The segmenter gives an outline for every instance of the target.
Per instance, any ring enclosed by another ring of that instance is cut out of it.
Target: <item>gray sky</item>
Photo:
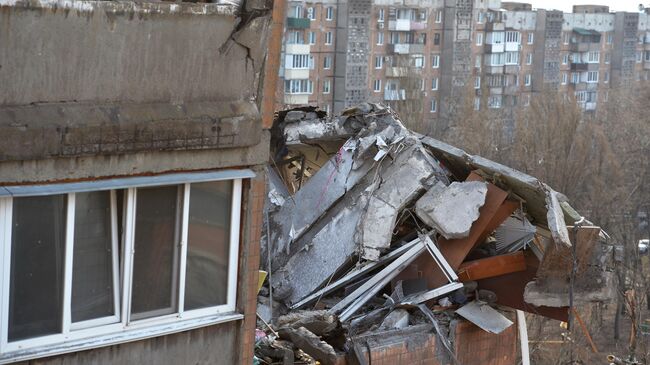
[[[585,4],[608,5],[612,11],[623,11],[638,12],[638,4],[642,3],[646,7],[650,7],[650,0],[614,0],[616,1],[608,0],[552,0],[516,0],[516,1],[532,3],[534,8],[553,9],[557,9],[566,12],[571,12],[573,4]]]

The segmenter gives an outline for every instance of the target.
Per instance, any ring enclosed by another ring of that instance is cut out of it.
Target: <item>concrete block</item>
[[[487,185],[485,182],[473,181],[468,182],[454,182],[447,187],[441,189],[439,185],[434,185],[416,204],[416,213],[423,221],[439,231],[446,239],[454,239],[463,238],[468,236],[473,222],[479,218],[479,209],[484,205],[487,192]]]

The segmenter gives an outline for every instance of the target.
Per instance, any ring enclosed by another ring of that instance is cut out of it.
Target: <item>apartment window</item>
[[[563,35],[563,43],[566,45],[568,45],[570,41],[570,33],[566,32],[564,32]]]
[[[571,83],[573,84],[577,84],[579,81],[579,73],[575,72],[571,73]]]
[[[474,81],[474,88],[476,89],[480,89],[481,85],[481,77],[479,76],[477,76]]]
[[[477,17],[477,23],[481,24],[484,23],[485,19],[485,13],[481,12],[478,12]]]
[[[490,55],[490,65],[493,66],[503,66],[505,63],[505,53],[493,53],[491,54]]]
[[[304,41],[303,32],[296,31],[293,31],[289,32],[287,43],[290,44],[304,44]]]
[[[332,60],[331,56],[325,56],[323,59],[323,68],[325,69],[329,69],[331,68]]]
[[[419,68],[423,68],[424,66],[424,56],[420,55],[414,55],[413,57],[413,61],[414,67]]]
[[[434,33],[434,45],[440,45],[441,40],[441,36],[440,33]]]
[[[380,22],[384,22],[384,9],[382,8],[379,9],[378,17],[378,21]]]
[[[331,81],[329,80],[325,80],[323,83],[323,91],[322,89],[323,94],[329,94],[331,89]]]
[[[312,7],[308,7],[307,10],[307,18],[311,20],[315,20],[315,9]]]
[[[314,45],[316,42],[316,33],[314,31],[310,31],[309,34],[309,43],[310,45]]]
[[[478,54],[475,59],[475,68],[481,68],[482,59],[482,55]]]
[[[293,79],[291,80],[285,80],[285,93],[290,94],[313,94],[313,84],[311,80],[305,79]]]
[[[517,52],[505,52],[505,64],[508,65],[518,65],[519,61],[519,53]]]
[[[636,61],[637,63],[641,63],[642,61],[642,53],[640,52],[636,52]]]
[[[64,193],[45,196],[0,197],[0,226],[4,227],[0,240],[4,259],[0,301],[3,320],[0,329],[3,339],[2,356],[11,358],[13,352],[45,353],[65,343],[68,348],[77,349],[149,337],[192,326],[213,324],[217,315],[234,312],[236,296],[241,179],[151,187]]]
[[[399,37],[399,33],[397,32],[390,32],[390,43],[393,44],[399,44],[400,42]]]
[[[432,55],[432,68],[439,68],[440,55]]]
[[[294,55],[288,54],[286,55],[285,68],[288,69],[310,69],[310,63],[314,61],[311,55]]]
[[[425,79],[420,79],[419,82],[420,86],[420,90],[423,91],[425,90]]]
[[[383,45],[384,41],[384,33],[382,32],[378,32],[377,35],[377,45]]]
[[[646,62],[650,62],[650,51],[645,51],[644,54],[644,59]]]
[[[383,56],[375,56],[374,61],[374,65],[375,69],[381,69],[383,66]]]
[[[531,65],[533,60],[533,55],[532,53],[528,53],[526,56],[526,63],[527,65]]]
[[[329,31],[325,33],[325,44],[327,45],[331,45],[332,43],[332,33],[333,32]]]
[[[431,90],[438,90],[438,78],[433,78],[432,81],[431,86]]]
[[[587,74],[587,82],[590,83],[597,83],[598,81],[598,71],[588,71]]]
[[[334,8],[330,6],[326,8],[326,20],[329,21],[333,20],[333,16]]]
[[[479,32],[477,32],[476,35],[476,45],[480,46],[481,45],[483,44],[483,33]]]
[[[430,112],[432,112],[432,113],[437,111],[437,102],[436,98],[433,98],[431,99]]]
[[[376,92],[380,92],[381,90],[381,80],[377,79],[373,81],[373,91]]]
[[[500,95],[496,96],[492,96],[488,97],[488,107],[493,109],[500,108],[501,108],[502,102],[502,96]]]
[[[613,34],[611,33],[607,33],[607,44],[611,44],[613,40]]]
[[[511,43],[520,43],[520,33],[516,31],[507,31],[505,37],[506,35],[506,42]]]
[[[562,73],[562,82],[560,82],[564,85],[567,84],[568,80],[568,76],[567,73]]]
[[[302,6],[298,5],[294,7],[294,17],[297,18],[302,18],[303,16],[303,10]]]
[[[480,111],[481,98],[479,97],[475,97],[474,100],[474,110],[478,111],[479,109]]]
[[[606,71],[604,73],[604,82],[607,83],[609,82],[609,73],[610,72]]]
[[[530,86],[532,82],[532,78],[530,74],[526,74],[524,80],[525,86]]]
[[[569,54],[567,53],[565,54],[563,54],[562,63],[563,64],[565,65],[568,64],[569,58]]]
[[[610,53],[606,53],[605,56],[605,63],[608,64],[609,64],[611,59],[611,55]]]
[[[588,52],[588,63],[599,63],[599,52],[597,51],[591,51],[593,52]]]
[[[487,44],[501,44],[504,42],[505,36],[504,32],[490,32],[492,33],[488,33],[487,40],[488,40]]]
[[[527,36],[527,44],[531,45],[532,44],[534,43],[534,33],[528,33]]]
[[[443,16],[442,10],[438,10],[436,11],[435,22],[437,23],[441,23],[442,21],[442,14]]]

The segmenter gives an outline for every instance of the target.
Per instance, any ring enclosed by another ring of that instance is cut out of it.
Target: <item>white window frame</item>
[[[324,56],[323,61],[323,69],[331,69],[332,65],[332,60],[331,56]]]
[[[532,32],[527,34],[527,44],[530,45],[534,43],[534,32],[533,34]]]
[[[524,79],[525,81],[525,86],[530,86],[532,83],[532,78],[531,74],[526,74]]]
[[[439,68],[440,62],[440,55],[432,55],[432,68]]]
[[[566,85],[568,82],[568,74],[565,72],[563,72],[562,75],[562,79],[561,83],[562,85]]]
[[[324,80],[323,83],[323,88],[322,93],[325,94],[330,94],[331,90],[331,81],[329,80]]]
[[[425,60],[424,55],[413,55],[412,58],[413,62],[413,66],[416,68],[423,68],[425,64]]]
[[[326,8],[326,21],[329,21],[333,20],[333,14],[334,8],[331,6],[330,6]]]
[[[569,55],[570,54],[567,53],[563,54],[562,63],[564,65],[568,64],[569,60]]]
[[[239,246],[242,194],[242,178],[211,179],[210,181],[233,180],[228,267],[228,284],[226,304],[191,310],[184,310],[185,276],[189,223],[190,183],[170,184],[179,187],[182,193],[181,220],[178,266],[178,289],[176,293],[177,309],[174,313],[146,319],[133,319],[131,315],[131,297],[133,270],[134,238],[138,187],[124,188],[124,233],[122,251],[117,250],[118,243],[116,190],[110,191],[111,213],[113,280],[123,285],[114,285],[115,315],[74,323],[71,318],[71,302],[74,243],[74,230],[76,207],[76,192],[66,192],[66,213],[65,260],[63,271],[63,308],[61,333],[41,336],[12,342],[8,341],[9,308],[11,277],[11,246],[13,197],[0,197],[0,259],[3,264],[0,273],[0,363],[14,362],[79,351],[169,334],[223,322],[242,319],[243,315],[236,313],[236,302],[238,275]],[[118,257],[118,251],[122,256],[122,262]]]
[[[375,79],[373,82],[373,92],[377,93],[381,92],[381,79]]]
[[[303,16],[303,10],[301,5],[298,5],[294,7],[294,17],[297,18],[302,18]]]
[[[430,104],[430,111],[431,113],[435,113],[437,110],[437,100],[435,97],[431,99]]]
[[[315,31],[310,31],[308,36],[309,40],[309,44],[311,45],[315,45],[316,43],[316,35]]]
[[[432,84],[431,90],[436,91],[434,90],[438,90],[438,79],[439,78],[435,77],[433,79],[432,77],[432,82],[431,86]]]
[[[599,77],[599,72],[597,71],[587,71],[586,80],[587,83],[598,83]]]
[[[476,76],[474,83],[474,88],[476,89],[480,89],[481,87],[481,78],[480,76]]]
[[[378,22],[384,22],[385,18],[385,13],[383,8],[380,8],[378,12]]]
[[[435,23],[442,23],[442,10],[437,10],[436,12]]]
[[[383,56],[379,55],[376,55],[374,59],[374,68],[377,69],[382,69],[383,67]]]
[[[477,46],[481,46],[483,43],[483,33],[481,32],[477,32],[476,35],[476,41],[475,43]]]
[[[527,65],[531,65],[533,60],[533,54],[531,53],[527,53],[526,58],[526,63]]]
[[[325,33],[325,45],[332,45],[332,33],[333,32],[329,31]]]
[[[377,35],[377,45],[383,45],[384,43],[384,33],[382,32],[378,32]]]

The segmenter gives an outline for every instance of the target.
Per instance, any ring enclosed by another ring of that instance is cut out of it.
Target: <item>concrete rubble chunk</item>
[[[486,182],[473,181],[469,182],[453,182],[448,187],[443,187],[438,184],[435,185],[416,202],[416,214],[426,223],[437,230],[447,239],[453,239],[464,238],[468,236],[473,222],[477,220],[479,216],[479,210],[485,202],[487,191],[487,186]]]

